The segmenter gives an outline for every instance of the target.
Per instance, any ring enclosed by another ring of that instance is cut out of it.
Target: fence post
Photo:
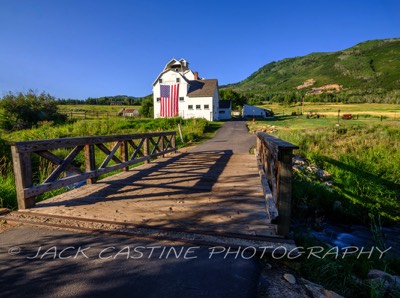
[[[95,164],[95,154],[94,145],[85,145],[84,149],[85,163],[85,168],[86,172],[94,171],[96,169]],[[93,178],[86,179],[86,183],[89,184],[93,184],[96,182],[96,178],[93,177]]]
[[[164,136],[160,136],[160,151],[163,152],[164,152],[164,140],[165,140]],[[162,153],[162,157],[165,157],[164,153],[163,155]]]
[[[176,150],[174,152],[176,153],[177,152],[176,145],[176,132],[172,134],[171,138],[172,138],[171,143],[172,147]]]
[[[122,162],[124,162],[128,161],[129,157],[128,156],[128,150],[127,141],[123,141],[120,146],[120,150],[121,158]],[[129,170],[129,166],[123,168],[123,171],[127,171]]]
[[[21,209],[26,209],[35,206],[35,201],[34,197],[29,198],[25,198],[24,189],[31,187],[33,183],[30,152],[18,152],[17,147],[14,145],[11,146],[14,174],[16,185],[16,189],[18,208]]]
[[[145,137],[143,147],[144,145],[143,151],[144,149],[144,156],[148,156],[149,154],[149,138],[147,137]],[[149,163],[150,161],[151,160],[146,160],[145,163]]]
[[[278,185],[279,193],[278,202],[279,217],[278,234],[280,235],[287,236],[289,233],[290,222],[291,216],[291,209],[292,187],[292,150],[281,150],[279,153],[279,170]]]

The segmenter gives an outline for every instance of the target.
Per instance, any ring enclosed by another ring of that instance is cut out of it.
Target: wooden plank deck
[[[193,153],[178,153],[165,158],[160,158],[151,162],[121,173],[103,179],[94,184],[81,187],[39,203],[35,207],[22,212],[76,217],[90,219],[98,219],[119,222],[123,222],[152,227],[160,227],[182,229],[189,231],[214,231],[247,235],[268,236],[274,236],[276,231],[275,226],[270,224],[263,195],[255,156],[248,154],[232,154],[228,151],[220,151]]]

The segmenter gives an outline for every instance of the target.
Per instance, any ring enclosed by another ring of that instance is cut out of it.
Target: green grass
[[[369,222],[369,213],[376,210],[386,223],[400,222],[400,167],[400,150],[400,135],[399,122],[376,119],[369,119],[340,121],[340,126],[336,126],[337,119],[330,117],[315,119],[307,119],[303,117],[283,117],[273,121],[259,121],[249,124],[251,130],[274,127],[275,135],[300,147],[295,153],[308,159],[313,163],[326,170],[332,175],[334,186],[332,191],[318,190],[318,183],[309,181],[298,173],[295,178],[297,182],[294,186],[294,202],[301,202],[307,201],[317,209],[323,208],[326,214],[333,215],[333,201],[340,201],[343,207],[336,217],[345,218],[352,221]]]
[[[391,120],[400,120],[400,105],[392,104],[379,104],[375,103],[361,104],[328,103],[311,103],[305,102],[302,110],[302,104],[299,103],[288,106],[276,103],[261,105],[260,107],[271,109],[279,116],[286,115],[291,115],[292,111],[300,115],[303,110],[304,116],[311,112],[320,114],[324,116],[337,117],[339,109],[340,111],[340,115],[346,114],[359,115],[359,119],[371,117],[380,118],[381,115],[387,117]]]
[[[9,171],[5,172],[4,171],[0,177],[0,208],[6,208],[15,209],[16,207],[16,194],[15,181],[13,175],[13,173]]]
[[[131,108],[140,109],[140,106],[115,105],[59,105],[58,107],[60,112],[66,113],[71,112],[95,112],[115,114],[119,111],[124,108]]]

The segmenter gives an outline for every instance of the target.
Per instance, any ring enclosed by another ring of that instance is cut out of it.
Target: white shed
[[[246,104],[243,106],[242,115],[244,117],[255,117],[270,118],[274,117],[273,111],[262,108]]]
[[[231,109],[232,101],[230,100],[220,100],[219,103],[219,120],[227,120],[231,119]]]

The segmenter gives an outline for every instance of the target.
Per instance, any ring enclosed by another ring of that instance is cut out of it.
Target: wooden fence
[[[61,113],[65,115],[70,119],[108,119],[114,117],[118,117],[118,112],[114,112],[94,111],[61,111]]]
[[[176,132],[161,132],[157,133],[151,133],[87,137],[67,138],[48,140],[16,142],[10,143],[12,152],[18,204],[19,210],[35,206],[35,197],[46,192],[84,181],[89,184],[94,183],[99,176],[117,170],[127,171],[130,166],[142,162],[146,162],[155,157],[176,151]],[[52,172],[44,179],[37,180],[37,173],[33,173],[32,160],[34,154],[52,164]],[[84,158],[84,165],[80,166],[75,158],[79,155]],[[60,157],[60,151],[67,149],[69,153],[64,157]],[[95,163],[100,158],[101,162]]]
[[[262,132],[257,132],[257,156],[263,189],[265,194],[267,205],[267,209],[272,219],[276,219],[278,224],[278,235],[288,236],[289,231],[291,212],[292,182],[292,162],[293,150],[299,147],[270,135]]]

